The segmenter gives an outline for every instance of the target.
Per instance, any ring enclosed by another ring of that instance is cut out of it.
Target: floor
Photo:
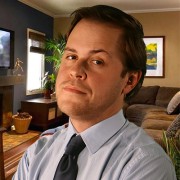
[[[17,168],[19,161],[27,148],[39,138],[39,134],[42,132],[31,131],[27,131],[29,132],[25,134],[17,134],[17,133],[13,131],[11,132],[5,132],[5,134],[3,136],[4,144],[3,142],[4,154],[4,165],[6,180],[10,180],[15,172]]]

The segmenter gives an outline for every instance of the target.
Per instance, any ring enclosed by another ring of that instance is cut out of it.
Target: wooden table
[[[56,100],[41,98],[35,98],[37,99],[32,99],[24,101],[21,102],[21,110],[24,112],[28,112],[31,116],[32,114],[32,120],[30,126],[32,129],[39,127],[43,131],[49,128],[51,128],[65,123],[66,122],[67,122],[68,117],[64,114],[58,109]]]

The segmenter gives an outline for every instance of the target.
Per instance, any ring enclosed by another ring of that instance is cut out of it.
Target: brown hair
[[[125,68],[121,76],[123,76],[126,72],[133,71],[142,71],[142,75],[138,83],[134,89],[126,95],[125,101],[131,97],[139,90],[142,85],[146,71],[146,56],[145,45],[143,39],[144,35],[142,26],[139,21],[134,18],[133,17],[118,9],[110,6],[102,5],[97,5],[95,6],[89,7],[85,7],[75,10],[71,15],[75,17],[72,21],[71,26],[67,35],[67,37],[68,37],[78,22],[82,19],[89,19],[104,23],[109,23],[113,25],[122,29],[123,29],[124,33],[123,39],[124,41],[123,48],[122,50],[122,46],[118,46],[121,47],[120,51],[123,51],[124,57],[124,62],[121,62],[124,64],[124,68]]]

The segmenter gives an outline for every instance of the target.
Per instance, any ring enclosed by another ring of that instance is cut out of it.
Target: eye
[[[99,60],[93,60],[92,62],[96,65],[102,65],[103,63],[103,61]]]
[[[70,55],[66,57],[66,59],[71,60],[76,60],[78,58],[74,55]]]

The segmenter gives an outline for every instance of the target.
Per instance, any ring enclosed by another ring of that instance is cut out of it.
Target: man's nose
[[[79,63],[81,62],[76,62],[71,68],[70,73],[70,77],[73,78],[78,79],[85,80],[87,76],[86,72],[85,65],[83,62]]]

